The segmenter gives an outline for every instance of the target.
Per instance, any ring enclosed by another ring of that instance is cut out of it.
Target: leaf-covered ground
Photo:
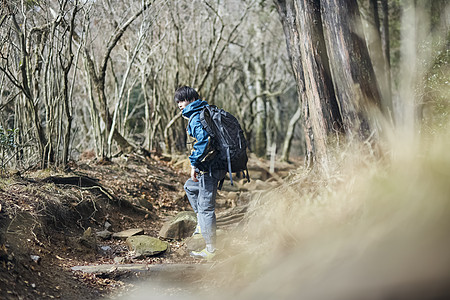
[[[170,250],[161,255],[145,259],[134,259],[123,241],[114,239],[103,240],[97,238],[97,250],[81,242],[84,231],[90,227],[94,232],[104,230],[107,225],[111,231],[116,232],[131,228],[143,228],[145,234],[157,237],[162,224],[167,218],[181,211],[190,209],[189,204],[183,193],[182,184],[189,176],[179,167],[173,167],[170,162],[155,157],[151,159],[137,156],[129,156],[116,159],[110,162],[98,162],[94,160],[87,160],[74,163],[66,172],[50,170],[28,171],[24,173],[5,176],[0,179],[0,299],[94,299],[129,288],[126,277],[130,275],[103,277],[71,271],[71,267],[91,264],[114,263],[114,258],[119,258],[121,263],[161,264],[166,263],[196,263],[187,254],[186,250],[180,241],[170,241]]]
[[[97,238],[93,244],[84,238],[84,233],[89,230],[95,233],[107,229],[112,232],[141,227],[146,235],[158,237],[163,223],[180,212],[191,209],[182,187],[189,174],[184,171],[187,159],[175,162],[161,156],[144,157],[137,155],[128,155],[108,161],[100,161],[87,157],[71,165],[67,170],[29,170],[23,173],[11,172],[0,177],[0,299],[94,299],[115,297],[132,292],[140,278],[144,281],[149,274],[113,270],[106,274],[91,274],[71,270],[75,266],[110,264],[120,265],[137,264],[152,266],[181,266],[180,273],[173,280],[189,280],[186,271],[186,265],[199,266],[199,262],[188,255],[189,251],[183,241],[169,240],[169,249],[160,255],[138,259],[122,240]],[[244,180],[235,180],[235,185],[231,187],[227,181],[217,197],[216,211],[224,217],[218,220],[218,227],[227,228],[242,219],[245,205],[250,201],[252,191],[266,189],[282,179],[277,175],[270,179],[268,163],[252,158],[249,165],[253,165],[252,182],[243,184]],[[177,288],[172,286],[163,291],[172,294]],[[288,171],[293,165],[284,165],[280,170]]]

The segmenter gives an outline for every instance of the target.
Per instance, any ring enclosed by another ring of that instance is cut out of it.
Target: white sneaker
[[[213,252],[209,252],[206,248],[200,251],[194,251],[190,252],[190,256],[194,257],[195,258],[210,260],[214,258],[216,254],[217,251],[216,250]]]

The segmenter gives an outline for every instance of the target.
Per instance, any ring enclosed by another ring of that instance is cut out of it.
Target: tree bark
[[[319,1],[303,0],[289,0],[287,1],[275,1],[282,21],[287,40],[289,52],[301,99],[307,103],[303,103],[304,129],[306,136],[308,162],[312,162],[312,158],[316,156],[323,158],[327,157],[328,137],[335,132],[341,132],[342,122],[337,101],[334,92],[328,64],[328,59],[325,47],[320,11]]]
[[[304,107],[303,101],[306,97],[305,94],[304,73],[303,75],[302,58],[300,52],[300,41],[296,17],[296,12],[294,6],[294,2],[291,0],[274,0],[277,10],[279,14],[286,40],[286,43],[288,54],[293,72],[296,80],[296,85],[299,99],[298,100]],[[314,156],[313,138],[309,120],[309,114],[303,113],[303,120],[302,125],[305,133],[306,149],[305,156],[310,157]],[[306,112],[303,108],[302,112]]]
[[[392,110],[390,78],[390,68],[388,68],[386,53],[382,48],[388,46],[385,41],[383,44],[381,34],[381,26],[378,3],[378,0],[369,0],[368,23],[368,30],[367,34],[368,40],[368,48],[373,65],[375,74],[378,80],[381,96],[382,103],[381,108],[385,114],[391,116],[392,114]],[[388,28],[383,28],[383,31],[388,30]],[[385,3],[386,7],[387,3]]]
[[[334,91],[329,68],[329,63],[324,41],[322,23],[320,12],[320,5],[318,1],[306,0],[299,0],[295,2],[300,35],[300,39],[303,41],[300,46],[303,64],[305,82],[306,96],[314,138],[315,147],[319,156],[323,157],[327,157],[328,140],[329,136],[336,132],[340,132],[342,127],[342,121]]]
[[[328,55],[330,59],[330,64],[333,81],[342,116],[344,126],[347,134],[352,134],[357,133],[363,140],[371,136],[376,125],[371,118],[374,112],[378,112],[381,107],[381,99],[376,82],[375,76],[362,30],[361,19],[358,7],[356,0],[320,0],[321,6],[322,19],[324,26],[325,38]]]
[[[262,157],[266,157],[267,147],[266,130],[267,132],[268,128],[266,128],[267,114],[266,101],[266,97],[263,93],[265,90],[265,66],[260,62],[262,61],[257,60],[254,65],[256,81],[256,84],[255,88],[257,97],[255,103],[255,110],[256,114],[255,119],[255,140],[254,151],[257,156]]]
[[[38,108],[34,101],[34,95],[31,88],[32,78],[31,66],[30,65],[31,59],[26,46],[27,41],[25,32],[26,24],[23,24],[23,31],[17,22],[15,15],[11,13],[11,18],[16,30],[20,42],[21,60],[20,71],[21,69],[21,82],[17,82],[13,79],[13,83],[22,90],[26,103],[30,112],[32,121],[35,128],[39,148],[41,167],[44,168],[54,161],[54,154],[49,146],[48,140],[44,129],[41,124]]]
[[[99,77],[96,75],[94,63],[87,49],[85,52],[85,56],[87,63],[88,72],[90,73],[90,77],[93,81],[94,85],[100,105],[100,114],[105,124],[106,124],[105,137],[103,140],[106,141],[112,126],[113,120],[109,110],[105,89],[104,83],[106,74],[102,73],[103,78]],[[117,143],[120,149],[125,153],[131,152],[134,148],[120,133],[115,130],[112,137]],[[107,155],[103,151],[102,156]]]
[[[68,60],[65,65],[61,56],[60,55],[61,64],[63,67],[63,88],[64,110],[66,115],[67,121],[67,125],[65,130],[63,150],[63,155],[62,162],[65,167],[68,163],[69,157],[69,152],[71,136],[72,124],[73,119],[72,112],[71,97],[69,94],[69,73],[72,66],[74,56],[72,50],[72,40],[74,33],[75,21],[75,17],[77,13],[78,9],[78,2],[73,9],[72,17],[70,21],[70,24],[68,40]]]

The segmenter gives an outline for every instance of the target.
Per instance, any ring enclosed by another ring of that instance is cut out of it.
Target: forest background
[[[190,85],[197,89],[205,100],[232,112],[240,121],[253,153],[260,157],[275,153],[283,160],[306,155],[308,164],[317,154],[323,158],[329,136],[344,132],[348,136],[366,126],[363,140],[379,131],[364,111],[375,104],[389,124],[404,125],[415,131],[441,124],[448,102],[441,90],[449,87],[446,81],[448,54],[448,15],[444,1],[353,1],[342,3],[341,22],[308,29],[305,25],[309,19],[314,25],[314,18],[327,22],[326,4],[321,14],[319,0],[296,8],[288,1],[238,1],[132,1],[127,3],[108,1],[2,1],[1,27],[0,101],[1,167],[27,168],[31,166],[65,166],[70,159],[77,160],[84,151],[93,152],[99,160],[136,150],[173,154],[185,151],[185,125],[172,99],[174,91],[179,85]],[[354,18],[359,33],[342,45],[324,37],[336,35],[332,30],[355,25],[341,23]],[[311,62],[318,65],[319,71],[308,78],[307,71]],[[340,60],[338,53],[348,53],[361,52]],[[354,74],[342,79],[337,75],[346,70]],[[299,25],[297,45],[289,31],[294,32]],[[359,50],[350,49],[359,42]],[[292,16],[299,18],[292,26]],[[418,129],[414,124],[417,120],[421,122]],[[356,55],[360,61],[351,61]]]

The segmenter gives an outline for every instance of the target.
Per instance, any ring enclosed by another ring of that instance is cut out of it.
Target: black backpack
[[[209,168],[228,170],[230,177],[231,184],[233,186],[232,173],[238,173],[242,172],[244,178],[246,178],[250,182],[248,173],[247,164],[248,159],[246,150],[247,146],[247,142],[244,136],[243,131],[237,119],[230,113],[213,105],[207,105],[200,113],[200,121],[204,129],[207,131],[211,138],[211,145],[215,153],[209,160],[204,161],[205,165],[209,165]],[[223,179],[219,184],[219,189],[222,187]]]

